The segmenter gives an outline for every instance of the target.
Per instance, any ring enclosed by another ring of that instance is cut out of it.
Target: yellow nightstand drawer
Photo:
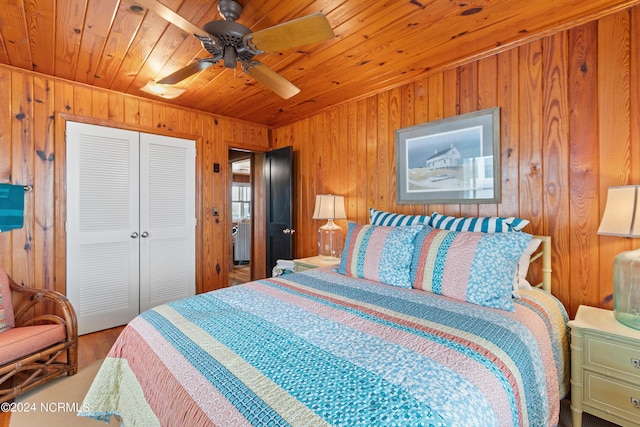
[[[586,333],[584,336],[585,343],[584,348],[584,368],[594,370],[608,376],[613,376],[633,383],[640,384],[640,348],[636,345],[629,345],[624,341],[611,336],[607,338]]]
[[[585,371],[584,381],[584,395],[583,404],[605,412],[613,414],[637,425],[640,425],[640,407],[635,405],[640,405],[640,387],[611,378],[589,371]]]

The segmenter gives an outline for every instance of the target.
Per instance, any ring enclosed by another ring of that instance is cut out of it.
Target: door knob
[[[146,231],[145,231],[141,233],[141,237],[143,238],[147,238],[149,235],[150,234]]]
[[[136,232],[134,232],[129,236],[134,239],[137,238],[138,238],[139,234]]]
[[[291,229],[287,228],[283,230],[283,233],[286,234],[293,234],[295,233],[295,229]]]

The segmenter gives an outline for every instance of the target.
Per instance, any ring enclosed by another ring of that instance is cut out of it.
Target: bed
[[[540,235],[541,246],[530,262],[541,263],[541,284],[514,291],[511,298],[512,310],[481,305],[448,295],[446,279],[432,289],[416,287],[417,277],[426,277],[424,264],[438,265],[415,252],[417,246],[434,245],[419,237],[442,235],[426,226],[357,226],[350,223],[343,256],[339,268],[320,268],[252,282],[168,303],[140,314],[123,331],[106,358],[86,396],[79,415],[107,422],[115,414],[126,426],[243,425],[266,426],[460,426],[557,425],[560,403],[568,388],[567,315],[561,303],[550,294],[550,241]],[[403,258],[405,249],[376,244],[370,227],[387,236],[413,227],[422,229],[412,235],[412,254]],[[382,266],[390,257],[396,265],[409,263],[410,287],[392,285]],[[361,274],[366,263],[376,266],[376,273]],[[447,237],[479,233],[446,231]],[[431,276],[447,277],[447,267]],[[455,274],[460,274],[461,265],[454,265]],[[500,267],[491,266],[494,275]]]

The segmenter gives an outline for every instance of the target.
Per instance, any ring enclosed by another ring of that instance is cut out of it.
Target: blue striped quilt
[[[175,425],[302,426],[550,426],[558,423],[560,399],[566,394],[568,379],[567,315],[558,299],[538,289],[524,291],[513,312],[486,308],[418,290],[400,288],[346,276],[321,268],[227,288],[159,306],[138,316],[123,331],[99,371],[83,403],[81,415],[105,421],[118,414],[127,426]]]

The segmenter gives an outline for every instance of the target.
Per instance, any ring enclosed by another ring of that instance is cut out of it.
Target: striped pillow
[[[455,217],[443,215],[433,212],[431,216],[431,220],[430,225],[434,228],[447,230],[492,233],[508,232],[517,231],[521,231],[529,222],[528,220],[512,217]]]
[[[423,226],[393,227],[370,225],[359,225],[349,221],[344,249],[338,269],[339,273],[371,280],[399,287],[412,288],[412,283],[410,279],[410,269],[414,247],[414,239],[417,233],[421,230]]]
[[[464,232],[433,229],[421,231],[415,240],[415,251],[412,262],[411,275],[413,287],[419,289],[480,305],[510,311],[514,310],[512,298],[514,272],[520,258],[532,236],[526,233],[486,233]]]
[[[423,215],[408,215],[381,211],[371,208],[370,209],[370,224],[384,226],[407,226],[424,224],[428,225],[432,217]]]

